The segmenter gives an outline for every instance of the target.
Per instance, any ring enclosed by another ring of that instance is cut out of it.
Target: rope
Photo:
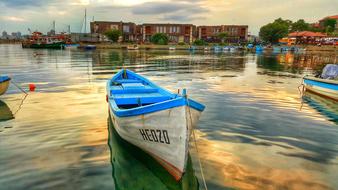
[[[192,128],[192,130],[194,141],[195,146],[197,154],[199,166],[201,170],[201,174],[203,182],[205,189],[206,190],[208,190],[205,178],[203,169],[200,158],[197,144],[196,139],[195,130]],[[190,123],[191,127],[192,127],[192,117],[190,108],[189,101],[187,97],[187,94],[186,97],[185,95],[188,107],[190,119]]]
[[[28,93],[20,87],[12,80],[11,79],[11,83],[15,86],[21,91],[25,94],[28,95]]]

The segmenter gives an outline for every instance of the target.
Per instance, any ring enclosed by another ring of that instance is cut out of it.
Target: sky
[[[0,0],[0,32],[7,31],[8,33],[20,31],[24,34],[28,34],[28,29],[46,32],[52,29],[52,23],[55,19],[57,32],[66,31],[69,24],[72,32],[77,32],[84,31],[84,10],[87,9],[87,17],[88,21],[87,28],[89,32],[89,22],[93,19],[97,21],[116,21],[135,22],[136,24],[147,23],[191,23],[197,25],[214,25],[229,24],[248,25],[250,34],[257,35],[261,26],[270,22],[277,18],[289,19],[295,21],[299,19],[303,19],[308,22],[315,22],[324,17],[338,14],[338,0]]]

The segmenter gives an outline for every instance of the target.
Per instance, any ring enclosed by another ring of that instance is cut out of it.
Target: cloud
[[[191,16],[181,15],[173,14],[171,15],[166,15],[161,19],[165,20],[179,22],[189,22],[195,20],[202,20],[206,19],[205,17],[201,16]]]
[[[13,8],[31,7],[39,7],[43,6],[52,2],[54,0],[0,0],[0,4],[4,4],[6,7]]]
[[[21,22],[26,22],[26,19],[18,17],[12,16],[3,16],[2,19],[6,21]]]
[[[132,11],[133,14],[140,15],[163,14],[168,13],[172,13],[185,10],[185,15],[186,15],[190,13],[198,14],[208,12],[208,9],[205,8],[200,5],[201,4],[186,1],[182,2],[178,2],[176,3],[170,2],[149,2],[133,7],[131,11]]]

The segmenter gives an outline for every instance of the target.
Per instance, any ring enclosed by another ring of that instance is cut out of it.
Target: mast
[[[88,32],[87,31],[87,17],[86,19],[87,15],[87,12],[85,8],[85,29],[84,33]]]

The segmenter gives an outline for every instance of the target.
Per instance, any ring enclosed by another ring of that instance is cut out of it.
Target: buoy
[[[36,84],[29,84],[29,90],[31,91],[35,91],[36,86],[34,85]]]
[[[108,95],[106,95],[106,102],[108,102]]]

